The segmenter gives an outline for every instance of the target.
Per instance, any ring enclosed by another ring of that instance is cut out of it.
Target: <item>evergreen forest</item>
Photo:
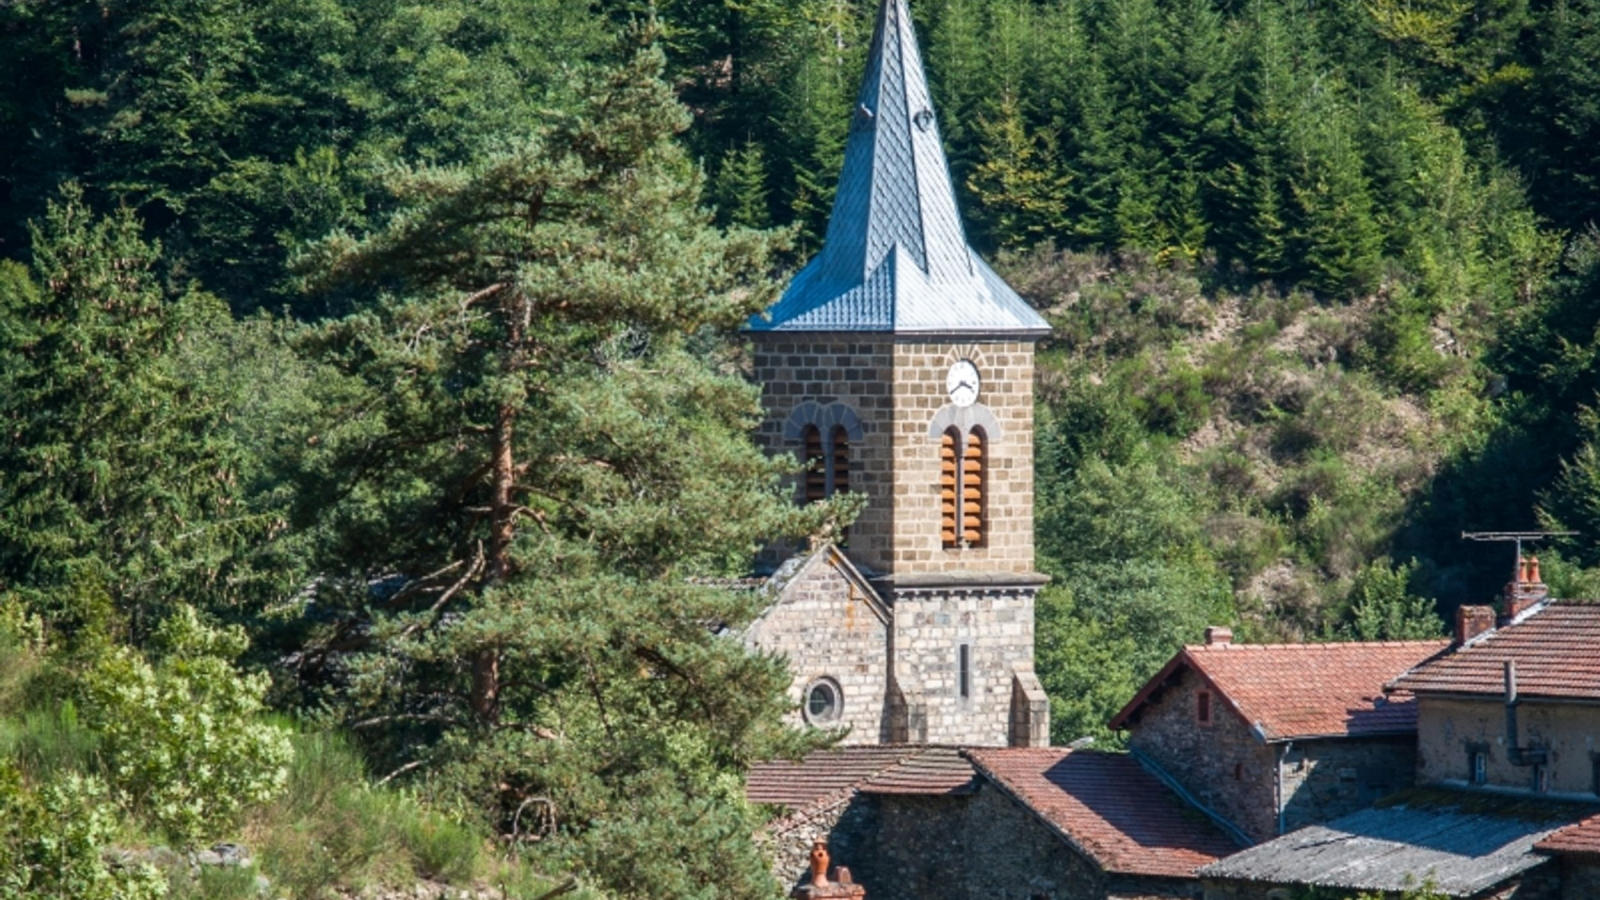
[[[242,839],[279,896],[312,897],[413,883],[492,884],[507,897],[757,898],[781,893],[752,836],[764,815],[742,799],[748,765],[825,744],[829,736],[785,728],[785,665],[715,634],[753,619],[760,598],[732,588],[766,540],[833,533],[858,510],[850,498],[795,508],[788,482],[798,463],[764,458],[749,438],[761,411],[738,330],[820,246],[877,4],[874,0],[14,0],[0,9],[0,898],[258,897],[262,886],[235,874],[162,865],[162,855]],[[1052,324],[1038,363],[1036,540],[1042,572],[1036,669],[1051,695],[1053,740],[1119,743],[1104,723],[1179,646],[1224,623],[1248,640],[1373,640],[1440,636],[1457,605],[1489,602],[1513,568],[1510,548],[1462,541],[1464,530],[1576,531],[1537,548],[1555,595],[1600,595],[1600,0],[912,0],[968,237]]]

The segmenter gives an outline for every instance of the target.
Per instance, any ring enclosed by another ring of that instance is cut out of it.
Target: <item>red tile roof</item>
[[[1268,742],[1315,737],[1360,736],[1414,733],[1416,726],[1415,700],[1404,693],[1384,695],[1385,684],[1399,674],[1447,649],[1449,640],[1428,641],[1319,643],[1263,645],[1223,644],[1184,647],[1110,722],[1112,728],[1126,729],[1149,700],[1187,667],[1204,679],[1245,722],[1257,727]]]
[[[747,778],[746,795],[751,802],[784,806],[793,810],[850,789],[871,793],[939,795],[971,792],[974,770],[955,747],[920,745],[861,745],[815,751],[799,761],[776,760],[753,765]]]
[[[1237,851],[1239,847],[1199,813],[1187,807],[1129,755],[1095,751],[1075,751],[1058,748],[992,748],[966,751],[981,773],[1008,792],[1109,873],[1192,878],[1196,869]]]
[[[972,793],[976,788],[976,773],[972,764],[957,747],[930,746],[922,752],[901,761],[869,777],[860,787],[861,792],[869,794],[910,794],[924,796],[954,795]]]
[[[1514,623],[1495,630],[1448,655],[1421,665],[1393,679],[1392,688],[1418,693],[1442,693],[1502,696],[1504,692],[1504,662],[1515,660],[1519,695],[1558,698],[1600,698],[1600,603],[1552,600]]]
[[[1600,856],[1600,815],[1596,815],[1554,833],[1534,845],[1534,849],[1547,852]]]

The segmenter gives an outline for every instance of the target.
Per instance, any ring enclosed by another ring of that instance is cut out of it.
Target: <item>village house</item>
[[[1448,641],[1252,645],[1233,643],[1229,628],[1208,628],[1204,645],[1184,647],[1111,721],[1111,727],[1128,732],[1129,751],[1224,826],[1251,842],[1265,841],[1306,824],[1323,822],[1367,806],[1379,798],[1411,785],[1416,756],[1417,703],[1404,692],[1385,693],[1385,685],[1408,669],[1448,648]]]
[[[1453,650],[1420,663],[1388,684],[1391,695],[1415,697],[1417,729],[1416,788],[1385,799],[1374,807],[1261,844],[1203,869],[1209,898],[1268,898],[1292,885],[1398,892],[1410,883],[1431,880],[1449,897],[1539,900],[1584,896],[1582,885],[1593,883],[1592,826],[1575,827],[1600,807],[1600,604],[1548,599],[1535,559],[1520,560],[1517,577],[1507,586],[1501,608],[1466,606],[1458,610]]]

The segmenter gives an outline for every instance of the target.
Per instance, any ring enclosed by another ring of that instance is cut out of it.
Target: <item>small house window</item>
[[[1535,765],[1531,767],[1531,786],[1532,790],[1538,793],[1546,793],[1550,790],[1548,766],[1543,765]]]
[[[842,693],[837,682],[830,678],[819,678],[811,683],[806,690],[803,710],[806,720],[811,724],[817,726],[827,725],[838,721],[842,713]]]
[[[1195,714],[1196,722],[1201,725],[1210,725],[1212,721],[1212,697],[1210,691],[1198,691],[1195,696]]]
[[[1470,780],[1472,784],[1482,785],[1487,783],[1487,754],[1485,750],[1471,750],[1470,761]]]
[[[971,646],[967,643],[960,643],[957,649],[957,672],[958,694],[962,700],[971,698]]]

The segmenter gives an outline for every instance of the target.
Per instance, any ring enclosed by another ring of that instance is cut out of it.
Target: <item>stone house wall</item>
[[[1107,879],[1098,867],[1069,847],[1063,839],[1004,792],[985,781],[974,794],[958,796],[856,795],[832,817],[833,826],[828,838],[833,863],[849,867],[856,882],[864,886],[870,900],[1099,900],[1107,895]],[[784,883],[793,883],[805,870],[805,855],[816,835],[814,829],[786,831],[774,849],[777,875]]]
[[[1033,533],[1033,342],[953,343],[934,342],[893,344],[893,429],[895,513],[892,519],[892,572],[899,574],[964,571],[1029,572],[1034,570]],[[985,465],[986,544],[980,548],[943,549],[940,524],[940,436],[929,432],[942,410],[949,406],[945,377],[952,364],[963,359],[971,360],[980,372],[981,388],[977,403],[998,423],[1000,434],[988,436]]]
[[[1486,776],[1490,785],[1526,790],[1532,787],[1532,767],[1513,765],[1508,756],[1504,704],[1493,699],[1471,700],[1422,697],[1419,702],[1417,782],[1470,782],[1470,755],[1474,746],[1486,752]],[[1600,706],[1523,701],[1518,708],[1520,742],[1549,748],[1548,776],[1550,793],[1595,797],[1595,760],[1600,751]]]
[[[830,559],[829,550],[815,554],[782,589],[775,603],[744,633],[748,647],[786,655],[794,679],[788,692],[795,709],[790,714],[791,723],[799,727],[804,721],[800,707],[805,689],[817,678],[829,678],[838,684],[843,701],[840,719],[832,727],[850,727],[843,743],[878,743],[887,739],[890,728],[887,689],[889,670],[888,626],[874,600]]]
[[[1275,773],[1278,750],[1262,742],[1215,691],[1211,691],[1211,725],[1197,724],[1196,695],[1201,690],[1211,690],[1205,681],[1187,668],[1175,684],[1151,698],[1130,728],[1129,746],[1148,757],[1180,783],[1193,797],[1258,842],[1278,836]]]
[[[965,589],[895,590],[893,649],[896,682],[906,703],[915,710],[910,719],[925,723],[924,731],[903,736],[912,741],[983,746],[1006,746],[1010,738],[1014,684],[1019,670],[1031,676],[1034,646],[1034,588],[982,588]],[[961,698],[958,683],[958,655],[961,644],[968,645],[971,660],[969,695]]]
[[[1560,860],[1562,887],[1561,900],[1593,900],[1600,897],[1600,859],[1565,856]]]
[[[1284,831],[1289,832],[1310,824],[1320,824],[1367,807],[1383,796],[1412,786],[1416,760],[1415,737],[1408,735],[1392,737],[1348,738],[1297,741],[1284,745],[1281,758]]]

